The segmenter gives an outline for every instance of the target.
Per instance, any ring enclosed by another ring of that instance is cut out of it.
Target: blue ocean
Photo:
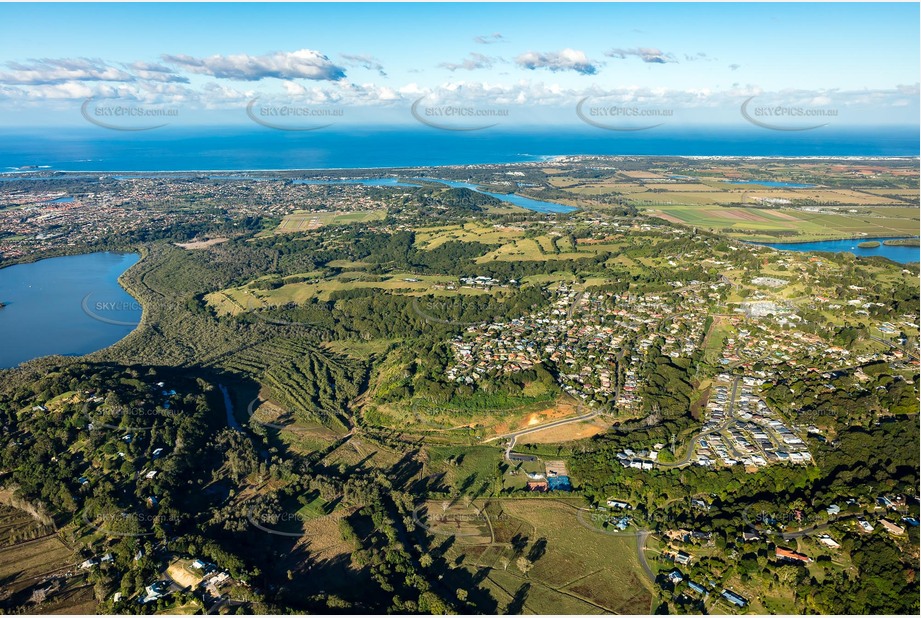
[[[757,128],[733,128],[655,129],[630,133],[568,127],[521,130],[455,132],[426,128],[340,130],[295,132],[240,126],[229,128],[195,128],[167,127],[151,131],[130,133],[96,128],[75,128],[34,131],[0,130],[0,171],[29,168],[69,171],[147,171],[316,169],[398,167],[525,162],[561,155],[755,156],[774,157],[918,157],[920,136],[916,127],[895,127],[852,129],[823,129],[801,132],[770,131]]]

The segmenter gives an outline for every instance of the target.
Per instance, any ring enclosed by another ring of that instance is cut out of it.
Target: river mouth
[[[126,336],[139,325],[143,307],[119,284],[119,277],[141,259],[138,253],[97,253],[49,258],[28,264],[19,264],[0,269],[0,302],[5,304],[0,313],[0,368],[11,368],[33,359],[50,355],[81,356],[109,347]]]

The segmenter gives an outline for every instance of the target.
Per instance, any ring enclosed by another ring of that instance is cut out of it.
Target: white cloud
[[[500,59],[473,52],[466,58],[459,63],[453,63],[445,62],[438,65],[439,67],[447,69],[452,72],[460,69],[473,71],[473,70],[492,68],[496,62],[502,61]]]
[[[504,41],[503,35],[499,33],[492,33],[492,34],[476,36],[473,40],[479,44],[486,44],[484,45],[499,43]]]
[[[639,57],[643,62],[656,64],[677,63],[677,60],[672,53],[666,53],[657,48],[639,48],[625,49],[617,48],[604,53],[606,56],[619,59],[625,59],[629,57]]]
[[[335,64],[326,56],[317,51],[305,49],[292,52],[278,52],[257,56],[245,54],[226,55],[215,55],[204,58],[198,58],[186,55],[163,55],[164,62],[177,66],[192,73],[208,75],[218,78],[248,81],[256,81],[268,78],[322,80],[335,81],[345,78],[345,70]]]
[[[372,82],[286,80],[256,84],[243,88],[220,79],[206,79],[194,86],[174,81],[140,78],[141,71],[169,74],[153,65],[136,63],[124,66],[138,76],[135,81],[117,82],[74,80],[58,83],[0,84],[0,97],[5,107],[73,109],[87,99],[183,106],[187,110],[237,110],[253,99],[360,108],[371,114],[390,109],[395,113],[424,96],[427,104],[447,104],[510,107],[522,114],[543,110],[560,118],[569,118],[576,104],[585,97],[590,97],[589,105],[642,105],[672,109],[678,114],[695,111],[737,116],[739,107],[748,97],[756,97],[751,105],[780,105],[853,110],[852,114],[884,116],[887,110],[906,110],[902,115],[918,107],[919,84],[902,84],[886,89],[847,91],[832,89],[767,91],[754,84],[736,84],[728,88],[695,88],[675,89],[625,84],[612,88],[597,83],[587,87],[557,83],[551,75],[547,81],[524,78],[512,82],[499,76],[498,81],[452,79],[440,83],[414,82],[392,85]],[[577,55],[571,62],[582,61]]]
[[[170,68],[161,64],[142,62],[136,62],[126,65],[137,77],[144,80],[164,82],[181,83],[190,83],[187,77],[180,75]]]
[[[516,58],[516,63],[523,68],[532,70],[544,68],[554,72],[573,71],[585,75],[592,75],[596,73],[599,65],[588,59],[584,52],[567,48],[559,52],[550,52],[544,53],[531,51],[523,53]]]
[[[127,82],[135,80],[134,76],[127,72],[112,66],[99,59],[80,58],[70,59],[45,59],[32,60],[27,63],[7,62],[6,66],[11,70],[7,72],[0,72],[0,83],[16,85],[39,85],[62,84],[67,82],[88,81],[104,81]]]
[[[380,61],[373,56],[361,54],[341,54],[341,57],[351,66],[358,66],[365,69],[375,71],[382,77],[386,77],[387,75]]]

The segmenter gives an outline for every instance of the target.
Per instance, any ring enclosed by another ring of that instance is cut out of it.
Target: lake
[[[0,368],[9,368],[31,359],[52,354],[69,355],[83,355],[108,347],[130,333],[141,320],[141,305],[118,284],[118,277],[139,260],[139,254],[98,253],[51,258],[32,263],[15,265],[0,269],[0,302],[7,304],[0,311]]]
[[[885,240],[893,240],[897,238],[876,238],[874,239],[861,239],[839,240],[797,243],[754,243],[782,250],[806,252],[849,252],[858,256],[878,256],[885,257],[895,262],[902,263],[919,262],[919,247],[895,246],[889,246],[882,244]],[[880,242],[880,246],[875,248],[865,248],[857,247],[858,243],[873,240]]]

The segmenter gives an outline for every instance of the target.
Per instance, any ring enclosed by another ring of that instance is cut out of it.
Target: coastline
[[[582,154],[558,154],[556,155],[526,155],[534,158],[530,160],[507,162],[447,163],[428,165],[410,165],[335,167],[254,168],[209,169],[205,168],[170,170],[115,170],[111,169],[91,170],[79,170],[53,169],[46,166],[39,169],[10,169],[0,172],[0,179],[9,178],[15,180],[17,176],[26,175],[42,179],[63,175],[155,174],[159,175],[200,174],[290,173],[304,172],[315,173],[330,173],[338,171],[354,172],[364,170],[406,170],[491,167],[532,165],[541,163],[570,162],[582,160],[636,158],[659,159],[683,159],[701,161],[737,160],[826,161],[921,161],[921,155],[823,155],[819,156],[787,155],[697,155],[675,154],[660,155],[644,154],[610,154],[604,155]]]

